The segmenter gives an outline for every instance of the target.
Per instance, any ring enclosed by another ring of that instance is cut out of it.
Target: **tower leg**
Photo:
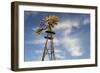
[[[47,38],[45,45],[43,54],[42,59],[43,62],[46,54],[47,44],[48,40]]]
[[[55,57],[55,53],[54,48],[53,39],[49,41],[48,40],[47,38],[46,41],[43,54],[42,59],[42,61],[44,61],[47,55],[49,59],[50,60],[55,60],[56,58]],[[48,48],[48,43],[50,43],[49,47]]]
[[[55,60],[55,53],[54,49],[53,38],[51,41],[51,52],[52,60]]]

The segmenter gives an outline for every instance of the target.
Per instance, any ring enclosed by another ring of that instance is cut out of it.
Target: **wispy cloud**
[[[59,23],[55,28],[55,30],[59,29],[57,30],[62,29],[72,29],[73,27],[78,28],[81,26],[79,25],[85,24],[89,24],[90,22],[90,18],[88,17],[86,18],[81,19],[79,18],[71,19],[67,19],[59,22]]]
[[[39,44],[37,45],[42,44],[43,44],[47,41],[45,39],[40,37],[41,38],[38,38],[35,40],[26,41],[25,43],[28,44]],[[55,45],[59,45],[59,41],[56,37],[53,41],[54,41]]]
[[[69,35],[73,30],[72,31],[73,27],[79,28],[80,24],[81,26],[80,20],[66,20],[64,21],[58,25],[55,29],[56,30],[63,30],[63,33],[59,36],[61,36],[63,37],[59,39],[60,44],[62,44],[66,50],[67,51],[69,52],[71,56],[81,56],[82,54],[80,42],[80,38],[76,37],[74,37],[71,35],[72,36]],[[60,42],[60,40],[61,40],[61,41]]]
[[[41,44],[45,43],[45,39],[36,39],[38,40],[33,40],[27,41],[24,43],[29,44]]]
[[[83,24],[89,24],[90,22],[90,20],[91,19],[87,18],[83,20]]]
[[[77,27],[78,28],[80,24],[80,20],[76,19],[78,20],[73,20],[69,19],[71,20],[65,20],[61,22],[59,22],[59,23],[55,28],[55,30],[60,29],[72,29],[73,27]]]
[[[55,56],[56,54],[56,59],[59,60],[65,59],[65,56],[61,54],[57,54],[56,52]]]
[[[54,51],[55,49],[55,55],[57,60],[64,59],[65,59],[66,56],[63,54],[63,50],[59,48],[55,48]],[[37,54],[41,54],[39,57],[38,55],[39,58],[43,56],[40,56],[43,54],[43,49],[39,50],[36,50],[35,53]],[[45,59],[46,60],[50,59],[49,58],[48,59],[49,55],[47,55]]]
[[[62,40],[63,42],[62,43],[66,50],[67,51],[69,52],[71,56],[81,56],[82,54],[80,43],[80,40],[77,38],[72,38],[67,36],[67,38],[63,38]]]

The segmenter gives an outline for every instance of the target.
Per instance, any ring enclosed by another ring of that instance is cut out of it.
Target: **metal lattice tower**
[[[46,35],[47,34],[45,37],[46,41],[44,48],[43,56],[42,57],[42,61],[44,61],[46,57],[46,55],[49,59],[50,60],[55,60],[56,59],[55,56],[54,46],[53,39],[53,35],[56,33],[51,31],[46,31]],[[49,47],[48,48],[48,46],[49,46]]]

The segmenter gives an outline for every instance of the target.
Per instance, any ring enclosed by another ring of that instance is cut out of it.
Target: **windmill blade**
[[[46,26],[45,21],[42,21],[40,24],[40,28],[43,28],[41,29],[46,30],[47,28],[47,24]]]

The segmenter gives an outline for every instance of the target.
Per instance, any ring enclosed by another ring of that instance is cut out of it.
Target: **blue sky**
[[[35,34],[35,31],[37,27],[39,27],[40,24],[42,19],[46,16],[50,15],[54,15],[58,16],[60,20],[59,21],[58,25],[54,28],[55,33],[56,32],[54,40],[55,54],[57,60],[66,60],[81,59],[85,59],[90,58],[90,14],[71,13],[51,12],[47,12],[31,11],[24,11],[24,61],[41,61],[44,45],[45,41],[44,37],[45,33],[44,32],[40,34],[41,35],[37,37]]]

